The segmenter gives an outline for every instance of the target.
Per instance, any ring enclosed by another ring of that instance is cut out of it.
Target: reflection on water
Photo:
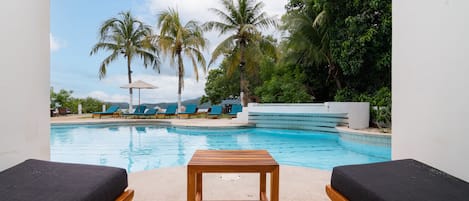
[[[337,135],[302,131],[262,129],[198,129],[163,127],[151,125],[88,125],[84,126],[51,126],[51,160],[56,161],[95,164],[114,166],[125,168],[130,172],[145,170],[162,167],[182,166],[187,164],[196,149],[210,149],[214,150],[229,149],[267,149],[280,164],[303,166],[330,170],[333,167],[339,165],[365,163],[390,160],[390,149],[385,147],[372,147],[365,145],[359,145],[360,149],[353,148],[340,142]]]

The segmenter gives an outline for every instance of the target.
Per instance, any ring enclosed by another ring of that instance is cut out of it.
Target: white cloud
[[[93,91],[88,94],[87,93],[87,97],[92,97],[98,99],[102,101],[111,102],[128,102],[129,98],[129,96],[128,95],[118,94],[109,94],[105,92],[101,91]]]
[[[50,33],[50,51],[53,52],[58,51],[60,49],[64,47],[63,42],[60,41]]]
[[[177,102],[177,86],[178,80],[177,76],[163,75],[151,75],[137,74],[132,77],[133,81],[141,80],[156,86],[159,88],[155,89],[140,89],[141,99],[141,103]],[[187,76],[184,80],[184,88],[182,92],[182,99],[185,100],[201,97],[204,93],[205,83],[206,82],[205,78],[200,78],[198,82],[192,77]],[[114,94],[110,94],[100,91],[91,92],[91,93],[87,95],[104,101],[117,102],[128,102],[129,98],[127,89],[121,89],[121,92],[117,92]],[[128,83],[128,78],[124,75],[114,75],[102,80],[104,84],[111,88],[117,89]],[[138,104],[138,89],[135,89],[133,95],[133,104]]]
[[[152,20],[156,20],[156,16],[162,11],[166,10],[169,8],[177,8],[178,11],[183,23],[185,23],[190,20],[196,20],[202,23],[214,20],[219,20],[217,16],[212,12],[208,10],[211,8],[216,8],[223,9],[220,0],[193,0],[189,1],[185,0],[173,0],[169,1],[165,0],[147,0],[146,13],[141,13],[142,16],[151,16]],[[264,5],[264,11],[270,16],[275,16],[279,21],[281,17],[285,12],[284,8],[288,1],[289,0],[269,0],[263,1]],[[211,58],[211,54],[218,44],[228,36],[226,35],[219,36],[219,32],[214,31],[205,33],[205,37],[209,40],[209,46],[204,55],[208,63]],[[271,34],[278,38],[280,37],[280,33],[275,29],[271,28],[262,32],[266,35],[270,35]],[[216,62],[215,65],[210,67],[216,67]]]

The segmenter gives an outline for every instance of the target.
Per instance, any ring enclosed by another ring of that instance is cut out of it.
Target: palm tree
[[[330,33],[328,14],[322,7],[314,4],[314,1],[304,1],[305,7],[300,11],[292,12],[284,19],[286,20],[285,27],[290,33],[288,40],[288,48],[291,49],[296,50],[294,53],[290,52],[290,59],[294,59],[298,63],[314,66],[318,66],[327,63],[326,68],[328,72],[328,76],[327,81],[332,80],[334,81],[338,89],[342,89],[342,84],[340,80],[341,75],[341,71],[334,61],[331,50],[329,37]]]
[[[131,64],[134,58],[138,56],[143,60],[144,67],[151,65],[154,70],[160,71],[160,63],[158,53],[158,49],[154,46],[151,43],[150,37],[152,34],[151,28],[133,17],[130,12],[121,12],[118,19],[114,17],[105,21],[99,29],[99,33],[100,39],[98,43],[94,45],[90,53],[91,56],[101,50],[111,51],[111,54],[104,59],[101,64],[99,70],[99,79],[103,79],[106,75],[108,65],[117,59],[120,54],[127,59],[127,64],[128,82],[131,83],[132,81],[131,73],[132,75]],[[129,109],[132,110],[132,87],[129,91],[130,100]]]
[[[217,46],[213,52],[210,64],[212,64],[220,55],[226,55],[229,62],[228,72],[232,72],[238,68],[240,72],[240,97],[244,106],[247,106],[248,88],[245,72],[257,68],[260,59],[259,58],[262,54],[268,52],[272,53],[275,52],[275,45],[269,40],[261,35],[259,29],[266,29],[276,25],[276,21],[273,17],[269,17],[266,13],[262,11],[264,4],[253,0],[237,0],[236,3],[232,0],[221,0],[224,10],[213,8],[209,9],[219,17],[221,21],[211,21],[204,24],[205,30],[218,30],[221,34],[232,33],[228,37]]]
[[[170,65],[174,67],[177,62],[178,86],[178,109],[180,112],[181,106],[181,95],[184,84],[184,78],[185,72],[183,59],[183,55],[187,56],[191,61],[197,82],[199,78],[198,68],[202,68],[205,74],[206,72],[206,61],[201,51],[206,48],[207,41],[203,36],[203,32],[202,30],[196,21],[189,21],[183,26],[180,20],[178,12],[176,10],[169,8],[169,9],[160,13],[159,15],[157,24],[160,29],[160,34],[157,38],[157,42],[163,54],[170,57]]]

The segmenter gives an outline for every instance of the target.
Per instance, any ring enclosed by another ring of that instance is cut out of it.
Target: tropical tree
[[[160,71],[160,64],[157,47],[152,45],[150,38],[152,34],[151,28],[133,17],[130,12],[121,12],[118,19],[114,17],[105,21],[99,29],[99,42],[95,44],[90,53],[90,55],[96,54],[100,50],[106,50],[112,52],[102,62],[99,69],[99,79],[103,79],[106,75],[108,65],[117,59],[120,54],[127,60],[127,66],[128,82],[131,83],[132,79],[131,75],[132,73],[131,64],[135,57],[140,57],[143,61],[144,67],[152,66],[154,70]],[[132,109],[132,96],[133,92],[131,87],[129,91],[130,100],[129,109]]]
[[[198,68],[201,68],[206,74],[206,62],[202,52],[206,47],[207,41],[203,35],[203,31],[196,21],[189,21],[183,27],[178,13],[176,10],[169,8],[169,9],[160,13],[159,15],[157,24],[160,29],[160,34],[157,38],[157,42],[163,54],[170,57],[170,63],[174,68],[177,62],[178,86],[178,110],[181,110],[181,95],[184,84],[184,80],[185,70],[184,66],[183,55],[187,56],[191,61],[197,82],[199,78]]]
[[[240,95],[243,105],[247,107],[248,87],[249,84],[246,79],[246,71],[251,71],[257,68],[259,64],[259,57],[265,53],[275,55],[275,44],[267,37],[263,37],[258,29],[266,29],[277,25],[274,18],[269,16],[262,10],[265,5],[261,2],[257,2],[254,0],[238,0],[235,2],[232,0],[220,0],[223,6],[223,10],[213,8],[209,9],[216,14],[220,19],[220,21],[210,21],[204,24],[205,30],[216,30],[220,32],[220,35],[231,33],[228,37],[219,44],[212,53],[212,57],[209,65],[213,63],[216,59],[222,55],[226,56],[228,63],[228,73],[231,73],[238,69],[240,73]]]
[[[287,48],[294,50],[289,52],[290,59],[301,65],[318,67],[326,64],[326,68],[328,73],[327,81],[331,80],[335,82],[337,89],[342,89],[341,76],[342,72],[340,68],[334,61],[330,45],[330,21],[328,18],[328,14],[324,9],[322,4],[316,3],[318,0],[310,0],[301,2],[296,1],[292,2],[295,7],[290,7],[291,9],[284,18],[284,27],[290,34],[287,38]]]

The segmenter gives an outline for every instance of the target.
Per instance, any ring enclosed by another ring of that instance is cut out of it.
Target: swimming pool
[[[330,170],[335,166],[342,165],[386,161],[390,160],[391,151],[388,147],[343,141],[337,134],[302,131],[252,128],[232,129],[204,129],[167,127],[155,125],[97,125],[63,125],[51,126],[51,161],[68,162],[113,166],[125,168],[130,172],[153,169],[163,167],[183,166],[187,164],[196,149],[266,149],[282,165],[291,165]]]

